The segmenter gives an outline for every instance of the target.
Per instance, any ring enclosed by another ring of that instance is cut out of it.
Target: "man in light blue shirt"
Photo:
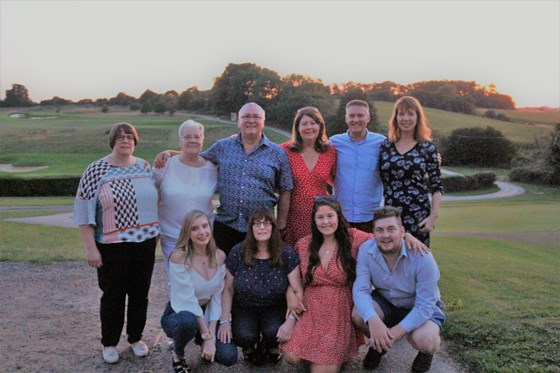
[[[379,150],[386,137],[381,135],[368,131],[367,126],[370,120],[369,106],[367,102],[360,100],[352,100],[347,103],[345,119],[348,129],[347,133],[331,136],[330,141],[337,151],[337,166],[334,184],[334,192],[341,205],[345,217],[352,227],[371,233],[373,226],[372,221],[373,213],[383,205],[383,187],[378,168]]]
[[[353,286],[353,296],[355,307],[353,314],[353,322],[369,339],[368,344],[370,348],[364,360],[364,369],[375,369],[381,362],[382,355],[388,351],[396,340],[406,335],[409,342],[419,352],[412,366],[412,372],[424,372],[430,369],[433,353],[440,347],[440,330],[445,319],[442,310],[444,306],[440,298],[438,282],[440,276],[438,267],[431,253],[423,255],[415,254],[408,250],[403,238],[405,233],[401,220],[400,211],[392,206],[385,206],[374,213],[374,230],[375,238],[367,241],[360,246],[357,261],[356,280]]]

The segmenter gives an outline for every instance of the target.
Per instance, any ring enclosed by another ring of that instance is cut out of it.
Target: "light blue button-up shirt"
[[[401,254],[393,270],[389,269],[385,260],[378,248],[375,239],[371,239],[360,245],[357,261],[357,276],[353,288],[353,297],[356,309],[360,315],[366,322],[372,317],[378,316],[374,307],[374,302],[371,295],[372,285],[385,299],[396,307],[407,308],[411,309],[407,316],[399,323],[407,333],[417,328],[432,317],[440,297],[438,282],[440,275],[438,267],[431,253],[422,255],[409,252],[403,240],[401,250]]]
[[[345,217],[349,222],[356,223],[367,222],[373,220],[373,213],[383,205],[383,186],[379,171],[378,164],[380,153],[380,147],[385,140],[384,136],[368,131],[366,137],[360,141],[354,141],[347,133],[331,136],[330,141],[337,151],[337,162],[336,175],[334,183],[334,193],[341,205]]]

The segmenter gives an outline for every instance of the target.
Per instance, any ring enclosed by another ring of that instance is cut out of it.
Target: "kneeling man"
[[[395,341],[406,335],[409,342],[419,352],[412,365],[412,372],[424,372],[430,369],[433,354],[440,347],[440,330],[445,319],[442,310],[444,306],[438,288],[439,272],[438,267],[431,253],[423,255],[415,254],[408,250],[403,239],[405,232],[401,222],[400,210],[389,206],[377,210],[374,215],[374,230],[375,238],[367,241],[360,246],[357,261],[357,276],[353,288],[353,296],[355,307],[353,314],[353,322],[369,339],[368,344],[370,348],[363,363],[365,369],[374,369],[379,366],[382,357],[392,346]]]

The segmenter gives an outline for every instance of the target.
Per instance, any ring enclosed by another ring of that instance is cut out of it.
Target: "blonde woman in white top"
[[[159,193],[158,213],[161,231],[161,244],[166,266],[169,270],[169,257],[175,246],[184,217],[188,212],[196,209],[202,211],[208,216],[213,217],[213,198],[217,185],[217,167],[211,162],[206,160],[198,154],[202,151],[204,139],[204,128],[202,124],[192,120],[186,120],[179,128],[179,141],[181,148],[181,153],[170,158],[163,168],[153,169]]]
[[[218,249],[212,237],[212,230],[208,216],[203,211],[195,210],[188,213],[185,217],[175,250],[171,253],[169,266],[170,288],[170,301],[167,305],[161,320],[162,327],[167,336],[173,339],[173,355],[172,362],[175,373],[186,373],[191,371],[185,359],[185,348],[188,342],[194,338],[196,343],[200,343],[202,348],[201,357],[211,362],[215,361],[229,367],[237,361],[237,347],[232,343],[223,343],[216,338],[217,323],[220,319],[221,311],[221,296],[223,291],[226,271],[224,262],[226,257],[224,252]]]

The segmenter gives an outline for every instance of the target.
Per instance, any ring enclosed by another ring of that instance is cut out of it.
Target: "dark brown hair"
[[[272,228],[271,236],[268,243],[269,259],[270,265],[274,267],[282,265],[282,243],[280,231],[277,227],[276,220],[272,211],[267,209],[261,208],[252,213],[248,221],[247,234],[245,239],[241,245],[241,254],[246,265],[251,266],[254,264],[255,256],[258,252],[257,242],[253,232],[253,223],[263,221],[271,222]]]
[[[316,196],[312,208],[311,224],[312,238],[309,247],[309,262],[305,276],[305,282],[307,286],[313,281],[313,272],[318,265],[320,265],[319,250],[324,241],[324,237],[317,227],[315,220],[315,215],[320,206],[328,206],[334,209],[338,218],[338,226],[334,234],[338,247],[336,258],[337,265],[342,265],[342,269],[346,273],[347,279],[347,284],[351,285],[355,281],[356,275],[356,261],[352,254],[352,244],[350,236],[349,227],[347,222],[343,215],[341,207],[335,196],[330,195],[326,196]]]

